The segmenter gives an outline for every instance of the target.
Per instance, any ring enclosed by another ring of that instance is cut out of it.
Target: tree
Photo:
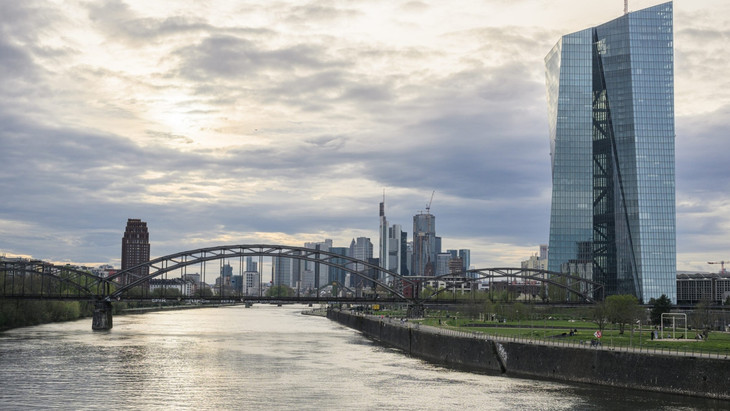
[[[690,315],[690,320],[692,324],[693,328],[700,329],[709,329],[711,324],[711,302],[708,298],[704,298],[699,302],[698,302],[693,310]]]
[[[508,315],[510,320],[513,321],[518,320],[516,321],[521,321],[525,320],[530,317],[530,307],[522,303],[518,302],[513,304],[510,308]]]
[[[286,285],[274,285],[269,288],[266,292],[266,296],[271,297],[289,297],[294,296],[294,290]]]
[[[182,295],[179,288],[173,287],[168,288],[154,288],[151,294],[153,297],[176,298]]]
[[[607,318],[611,323],[619,325],[619,333],[623,335],[626,324],[634,324],[640,314],[640,307],[637,298],[632,295],[613,295],[606,298],[607,312]]]
[[[649,304],[653,306],[650,312],[650,318],[653,325],[659,325],[661,321],[661,315],[665,313],[669,313],[672,307],[672,303],[670,299],[663,293],[658,299],[650,298]]]
[[[593,308],[591,315],[592,321],[597,324],[599,330],[603,331],[608,321],[607,304],[604,300],[596,304]]]

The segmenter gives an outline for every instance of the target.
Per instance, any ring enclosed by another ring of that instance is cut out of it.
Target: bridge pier
[[[423,318],[425,314],[425,309],[423,305],[423,304],[418,303],[416,304],[410,304],[408,305],[406,317],[409,318]]]
[[[109,330],[113,327],[112,314],[112,305],[110,301],[101,300],[103,301],[96,301],[93,316],[92,326],[92,330],[96,331]]]

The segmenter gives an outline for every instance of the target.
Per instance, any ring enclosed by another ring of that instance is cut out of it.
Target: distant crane
[[[730,265],[730,261],[720,261],[718,262],[708,262],[708,264],[719,264],[721,265],[721,269],[720,273],[723,274],[727,273],[726,272],[724,265],[725,263],[729,263]]]
[[[430,210],[431,204],[435,193],[435,189],[432,193],[430,200],[427,205],[426,208],[426,213],[429,214],[430,214]]]

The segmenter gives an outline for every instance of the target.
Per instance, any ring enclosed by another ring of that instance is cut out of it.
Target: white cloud
[[[152,2],[132,0],[100,3],[4,2],[0,18],[0,187],[5,197],[0,204],[0,251],[59,261],[118,261],[120,238],[128,216],[149,221],[155,255],[224,242],[274,242],[292,245],[329,238],[346,247],[350,238],[368,234],[376,243],[377,205],[385,187],[389,219],[409,230],[413,214],[424,208],[432,189],[437,192],[433,207],[445,248],[471,248],[474,265],[516,265],[547,241],[550,187],[543,58],[561,34],[577,31],[621,15],[621,4],[575,0],[465,1],[458,8],[446,2],[216,2],[215,8],[199,2]],[[724,73],[729,3],[710,0],[701,4],[676,3],[677,162],[679,267],[699,269],[705,254],[721,254],[728,247],[728,181],[724,158],[730,90]],[[635,0],[632,9],[654,5],[657,1]]]

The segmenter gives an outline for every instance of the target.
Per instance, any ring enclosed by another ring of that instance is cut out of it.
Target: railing
[[[407,327],[434,334],[465,338],[492,340],[500,342],[510,342],[557,347],[621,352],[658,355],[667,355],[717,359],[722,360],[730,360],[730,348],[723,353],[698,350],[689,350],[677,348],[616,346],[599,344],[595,345],[590,344],[590,340],[581,340],[577,341],[563,340],[549,341],[519,336],[507,336],[482,332],[465,331],[425,325],[411,321],[354,312],[350,314],[370,317],[392,325]]]

